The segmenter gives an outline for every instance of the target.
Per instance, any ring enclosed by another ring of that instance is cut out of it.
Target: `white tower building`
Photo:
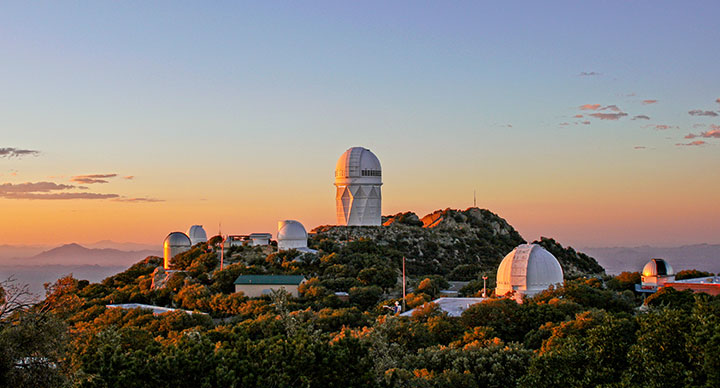
[[[308,236],[305,228],[300,222],[293,220],[278,221],[278,235],[277,233],[278,250],[300,249],[299,250],[307,249],[307,244]]]
[[[207,236],[206,232],[202,226],[203,225],[193,225],[188,229],[187,235],[190,239],[192,246],[202,242],[207,242]]]
[[[377,157],[368,149],[361,147],[351,147],[338,160],[335,171],[336,203],[337,224],[351,226],[381,226],[381,189],[382,181],[381,166]]]
[[[184,233],[180,232],[171,232],[165,239],[163,244],[164,262],[164,267],[166,270],[170,268],[170,262],[173,257],[180,253],[187,251],[191,248],[191,241],[189,237]]]
[[[521,302],[523,295],[532,296],[546,289],[551,285],[563,282],[563,271],[557,259],[549,252],[539,245],[535,244],[522,244],[511,251],[502,261],[498,269],[496,279],[497,283],[496,296],[502,296],[515,290],[514,299]]]

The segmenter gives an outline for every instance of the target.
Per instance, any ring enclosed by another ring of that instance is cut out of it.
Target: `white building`
[[[338,225],[357,226],[381,226],[381,191],[382,179],[381,166],[377,157],[368,149],[361,147],[351,147],[339,159],[336,166],[335,175],[336,197],[336,213]]]
[[[305,228],[300,222],[293,220],[278,221],[278,232],[277,236],[278,248],[279,251],[294,249],[306,253],[315,253],[318,251],[308,248],[308,234]]]
[[[170,268],[170,263],[172,258],[178,254],[189,250],[192,246],[190,238],[184,233],[180,232],[171,232],[165,239],[163,245],[164,263],[164,267],[166,270]]]
[[[191,241],[191,245],[193,246],[199,243],[207,242],[207,236],[206,232],[202,226],[203,225],[193,225],[188,229],[187,235]]]
[[[514,291],[513,298],[520,302],[523,296],[532,296],[546,289],[551,285],[563,283],[563,271],[557,259],[549,252],[539,245],[535,244],[522,244],[517,247],[504,258],[499,266],[496,279],[497,283],[496,296],[503,296]]]
[[[252,246],[265,246],[269,245],[272,238],[272,233],[252,233],[248,235],[227,235],[225,247],[227,248],[237,246],[241,246],[247,243],[247,245]]]
[[[652,258],[643,268],[641,278],[641,283],[640,287],[636,287],[636,291],[641,292],[655,292],[660,288],[664,287],[666,283],[675,282],[675,274],[673,268],[666,260],[658,258]]]

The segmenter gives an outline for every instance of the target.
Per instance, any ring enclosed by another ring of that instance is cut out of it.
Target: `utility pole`
[[[402,287],[403,291],[402,303],[402,307],[403,313],[406,309],[406,284],[405,263],[405,258],[403,255],[402,262],[402,269],[403,283]]]
[[[476,190],[474,190],[473,195],[473,207],[477,207],[476,200]]]
[[[486,280],[489,278],[486,276],[484,276],[482,277],[483,281],[483,290],[482,297],[485,298],[487,297],[486,286]]]

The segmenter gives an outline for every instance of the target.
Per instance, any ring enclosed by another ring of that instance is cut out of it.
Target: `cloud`
[[[689,143],[677,143],[674,145],[679,146],[700,146],[706,144],[706,142],[701,140],[697,140]]]
[[[693,124],[692,127],[695,128],[699,128],[707,126],[705,124],[697,123],[698,124]]]
[[[622,110],[615,105],[609,105],[604,107],[603,107],[598,110],[608,110],[616,112],[620,112]]]
[[[650,117],[646,115],[637,115],[633,117],[632,120],[650,120]]]
[[[581,118],[585,117],[581,114],[577,114],[577,115],[572,116],[575,118]]]
[[[588,121],[582,121],[581,123],[585,125],[588,125],[592,122]]]
[[[124,176],[123,179],[130,180],[134,179],[134,176],[130,175],[128,176]]]
[[[117,194],[82,193],[72,193],[64,192],[62,193],[10,193],[4,194],[0,193],[0,197],[8,199],[19,199],[42,200],[59,200],[82,199],[109,199],[118,197]]]
[[[720,98],[717,98],[716,101],[718,103],[720,103]]]
[[[642,102],[644,105],[653,104],[657,103],[658,101],[659,100],[649,99],[647,100],[643,100]]]
[[[112,201],[119,202],[143,202],[150,203],[163,202],[166,200],[151,198],[143,198],[139,197],[137,198],[118,198],[112,199]]]
[[[11,199],[27,199],[50,200],[81,199],[107,199],[119,197],[117,194],[105,194],[81,192],[70,192],[64,191],[69,189],[82,188],[77,186],[42,181],[44,182],[29,182],[16,184],[10,183],[6,183],[0,184],[0,198]]]
[[[71,179],[72,182],[86,184],[104,183],[108,183],[107,178],[113,178],[117,176],[117,174],[92,174],[88,175],[84,175],[74,176]]]
[[[582,72],[578,75],[581,76],[598,76],[602,74],[597,72],[592,71],[590,72]]]
[[[561,126],[567,126],[570,124],[567,122],[563,122],[558,124]]]
[[[697,134],[690,133],[683,138],[687,139],[691,139],[700,137],[705,138],[720,138],[720,126],[716,125],[712,125],[711,128],[713,129]]]
[[[0,195],[3,195],[7,193],[18,193],[39,192],[44,193],[52,191],[70,189],[76,187],[71,185],[59,184],[52,182],[27,182],[16,184],[8,183],[0,184]]]
[[[662,124],[658,124],[651,127],[657,130],[663,130],[674,129],[679,128],[676,126],[666,125]]]
[[[688,112],[688,113],[693,116],[707,116],[716,117],[719,115],[715,112],[711,111],[695,110],[692,110]]]
[[[580,110],[596,110],[600,108],[602,106],[599,104],[586,104],[579,107]]]
[[[628,114],[623,112],[618,112],[620,113],[593,113],[588,115],[597,118],[601,120],[617,120],[625,116],[628,116]]]
[[[3,148],[0,148],[0,157],[11,158],[15,157],[19,158],[25,156],[37,156],[40,152],[36,150],[19,149],[12,147],[7,147]]]
[[[647,148],[646,146],[634,146],[636,147],[632,147],[636,150],[643,150]]]

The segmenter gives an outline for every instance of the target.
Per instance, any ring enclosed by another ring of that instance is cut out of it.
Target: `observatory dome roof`
[[[184,247],[191,248],[191,241],[189,237],[185,233],[179,232],[172,232],[165,238],[164,242],[164,246],[173,247]]]
[[[504,257],[498,269],[497,276],[498,293],[502,295],[506,292],[513,289],[522,291],[526,294],[532,295],[537,292],[547,289],[550,285],[563,282],[563,271],[557,259],[549,252],[539,245],[535,244],[521,244]]]
[[[207,236],[206,232],[202,226],[203,225],[194,225],[189,228],[187,235],[190,239],[192,244],[194,245],[200,242],[207,242]]]
[[[663,259],[657,258],[652,258],[644,267],[642,273],[643,276],[670,276],[675,274],[673,269],[669,263]]]
[[[277,240],[301,240],[306,241],[308,237],[307,238],[307,233],[304,227],[300,222],[293,220],[278,221],[278,231]]]
[[[381,166],[379,160],[374,153],[363,147],[352,147],[342,154],[337,163],[335,172],[336,180],[341,180],[349,178],[361,178],[370,182],[380,184],[382,180],[381,175]]]

